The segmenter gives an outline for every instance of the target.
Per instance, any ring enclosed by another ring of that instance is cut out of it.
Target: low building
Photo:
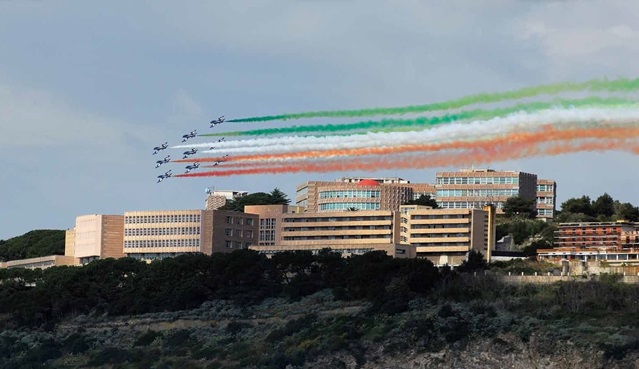
[[[75,258],[71,256],[59,255],[51,255],[47,256],[9,261],[5,262],[0,262],[0,268],[6,268],[10,269],[13,268],[44,269],[55,266],[66,266],[77,265],[79,261]]]
[[[124,253],[130,257],[146,260],[152,260],[192,253],[203,253],[209,255],[215,252],[230,252],[234,250],[247,248],[252,245],[257,243],[257,216],[240,212],[215,210],[216,211],[200,210],[167,210],[163,211],[134,211],[126,212],[124,216]]]
[[[594,222],[560,223],[555,234],[555,248],[537,250],[537,259],[564,265],[565,271],[577,269],[581,273],[586,273],[593,270],[598,270],[602,265],[615,266],[639,266],[639,223],[635,223],[623,221],[615,222]],[[567,265],[572,265],[569,269]]]

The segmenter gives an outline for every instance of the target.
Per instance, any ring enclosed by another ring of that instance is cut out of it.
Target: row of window
[[[552,197],[537,197],[537,203],[540,204],[553,204],[554,200],[554,198]]]
[[[200,239],[169,239],[167,240],[128,240],[124,241],[124,248],[143,248],[166,247],[200,247]]]
[[[440,185],[453,184],[519,184],[519,177],[437,177],[436,180],[436,184]]]
[[[333,190],[329,191],[319,191],[319,198],[347,198],[351,197],[368,198],[379,198],[381,191],[377,190]]]
[[[445,246],[469,246],[469,242],[440,242],[432,243],[434,242],[430,242],[428,243],[411,243],[412,246],[423,247],[440,247]]]
[[[252,226],[254,224],[254,220],[251,218],[234,217],[230,216],[226,216],[226,224],[235,224],[242,225],[244,224]]]
[[[234,229],[226,228],[225,231],[225,236],[229,237],[248,238],[252,238],[253,236],[253,231],[251,230]]]
[[[436,195],[438,198],[443,197],[476,197],[499,196],[516,196],[519,194],[519,190],[516,188],[512,188],[508,189],[452,189],[438,190]]]
[[[442,208],[453,209],[451,208],[460,209],[480,209],[487,204],[487,202],[457,201],[442,201],[437,204]],[[496,202],[492,204],[494,204],[497,209],[502,209],[505,203],[501,202]]]
[[[128,228],[124,230],[124,236],[164,236],[171,235],[169,236],[180,235],[200,235],[200,227],[162,227],[160,228],[146,228],[136,229],[138,228],[128,229]]]
[[[467,238],[469,237],[469,233],[444,234],[419,233],[413,233],[410,237],[417,238],[456,238],[463,237]]]
[[[274,218],[265,218],[259,220],[259,228],[262,229],[274,229],[276,226],[276,219]]]
[[[225,241],[225,247],[228,249],[236,249],[249,248],[250,245],[251,247],[251,243],[249,242],[244,243],[237,241],[227,241],[229,240]]]
[[[311,231],[322,231],[345,230],[390,230],[392,226],[388,225],[370,225],[368,226],[342,226],[334,227],[336,226],[314,227],[289,227],[283,228],[283,231],[288,232]]]
[[[303,236],[299,237],[293,236],[286,236],[282,237],[283,240],[288,241],[300,241],[321,240],[325,240],[348,239],[388,239],[391,237],[388,235],[344,235],[342,236],[311,236],[307,237]]]
[[[348,210],[352,208],[359,210],[378,210],[382,207],[380,203],[371,203],[349,202],[344,203],[327,203],[319,204],[319,211]]]
[[[347,253],[350,254],[355,254],[359,255],[367,253],[373,251],[373,248],[349,248],[345,249],[334,249],[330,251],[343,254]],[[275,254],[283,251],[280,250],[260,250],[259,252],[263,254]],[[324,249],[312,249],[306,251],[311,251],[313,255],[317,255]]]
[[[445,229],[466,228],[466,226],[465,225],[455,224],[411,224],[409,229]],[[406,227],[402,227],[402,231],[405,232]]]
[[[364,217],[360,216],[344,217],[331,217],[323,218],[319,217],[315,218],[287,218],[283,219],[283,223],[302,223],[325,222],[342,222],[365,221],[380,221],[384,220],[388,221],[392,220],[392,216],[370,216]],[[354,214],[358,214],[355,211]]]
[[[551,209],[537,209],[537,212],[538,216],[550,217],[554,217],[553,216],[554,211]]]
[[[201,221],[201,216],[194,214],[179,214],[177,215],[161,215],[139,216],[125,216],[125,224],[135,224],[158,223],[197,223]]]
[[[537,187],[537,192],[552,192],[554,191],[554,187],[553,185],[543,184],[538,184]]]
[[[273,230],[260,230],[259,233],[259,240],[260,242],[264,242],[275,241],[275,231]]]

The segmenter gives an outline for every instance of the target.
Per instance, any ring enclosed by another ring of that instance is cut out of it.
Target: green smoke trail
[[[518,90],[494,93],[484,93],[471,95],[457,99],[436,103],[401,107],[381,108],[376,108],[353,110],[320,111],[245,118],[229,120],[226,122],[262,122],[266,121],[326,117],[334,118],[339,117],[356,117],[413,113],[417,113],[458,108],[479,103],[490,103],[536,96],[544,94],[555,94],[588,90],[595,91],[627,92],[639,89],[639,78],[635,79],[620,78],[616,80],[596,79],[579,83],[568,82],[523,88]]]
[[[296,134],[314,132],[320,132],[330,134],[347,131],[364,130],[371,132],[399,130],[430,126],[468,119],[489,119],[518,112],[530,112],[557,107],[600,107],[623,106],[635,103],[637,101],[619,98],[611,98],[592,97],[583,99],[569,100],[558,100],[550,102],[535,102],[518,104],[511,107],[491,109],[487,110],[479,109],[433,117],[424,117],[410,120],[402,119],[384,119],[380,121],[367,121],[345,124],[312,125],[262,129],[204,134],[199,136],[251,136],[285,134]]]

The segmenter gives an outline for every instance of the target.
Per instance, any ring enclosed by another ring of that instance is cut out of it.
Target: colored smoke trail
[[[421,131],[399,132],[381,132],[328,137],[318,136],[289,136],[211,143],[180,145],[173,148],[207,148],[213,145],[218,145],[217,149],[201,151],[205,153],[218,153],[237,154],[258,152],[262,153],[289,152],[317,150],[321,151],[336,149],[362,148],[411,145],[423,143],[437,143],[473,139],[477,137],[489,137],[510,132],[536,130],[548,122],[553,122],[554,127],[564,127],[576,129],[590,126],[599,126],[612,127],[623,125],[634,124],[639,120],[639,109],[553,109],[537,112],[532,114],[518,113],[505,117],[488,120],[463,123],[452,123]]]
[[[415,169],[458,165],[470,162],[480,164],[537,156],[545,156],[587,151],[600,151],[619,150],[637,152],[639,146],[639,142],[635,141],[629,142],[625,140],[614,139],[591,142],[564,142],[548,145],[509,143],[488,149],[472,149],[462,153],[452,154],[416,155],[399,158],[368,159],[357,161],[307,162],[298,164],[277,166],[264,168],[253,168],[215,171],[185,174],[180,174],[176,177],[218,177],[236,175],[293,173],[308,172],[320,173],[325,172],[362,170],[367,171],[385,169]]]
[[[494,93],[484,93],[471,95],[457,99],[436,103],[401,107],[377,108],[350,110],[321,111],[253,117],[229,120],[226,122],[262,122],[278,120],[286,120],[308,118],[319,118],[356,117],[430,112],[440,110],[454,109],[481,103],[491,103],[537,96],[546,94],[553,95],[561,93],[583,91],[596,91],[627,92],[639,89],[639,79],[629,79],[621,78],[613,81],[597,79],[579,83],[570,82],[528,87],[517,90]]]
[[[638,104],[636,100],[613,98],[589,97],[589,98],[569,100],[559,100],[548,102],[540,102],[522,103],[511,107],[486,110],[479,109],[432,117],[423,117],[412,119],[385,119],[378,121],[366,121],[353,123],[314,125],[259,129],[242,131],[229,131],[217,133],[202,134],[201,136],[263,136],[283,134],[295,134],[315,132],[326,134],[334,134],[342,132],[360,130],[367,130],[371,132],[390,131],[400,129],[423,128],[467,119],[484,120],[520,112],[530,113],[537,111],[553,108],[613,107],[627,107]]]
[[[351,149],[318,151],[304,151],[292,153],[268,154],[261,154],[231,157],[222,167],[226,168],[231,167],[262,166],[284,161],[344,157],[355,157],[375,155],[395,155],[413,153],[452,150],[468,150],[476,148],[487,151],[492,147],[503,145],[507,143],[513,143],[525,145],[553,141],[566,141],[586,139],[618,139],[639,137],[639,127],[619,127],[611,128],[607,127],[565,130],[558,130],[552,125],[547,125],[534,132],[515,132],[494,138],[429,144]],[[217,161],[217,158],[202,158],[200,162],[210,162]]]

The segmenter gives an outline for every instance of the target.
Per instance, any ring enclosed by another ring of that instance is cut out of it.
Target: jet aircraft
[[[170,155],[168,155],[162,160],[156,161],[156,165],[155,168],[157,168],[161,166],[163,164],[167,163],[171,161]]]
[[[220,117],[216,119],[218,120],[213,120],[209,123],[211,124],[210,128],[212,128],[217,125],[223,123],[225,121],[225,117],[223,116]]]
[[[197,136],[197,130],[194,130],[189,133],[182,136],[182,142],[186,142],[188,139],[193,138]]]
[[[187,165],[186,167],[186,171],[185,174],[187,174],[192,170],[197,169],[200,165],[200,163],[199,162],[195,162],[191,165]]]
[[[223,137],[216,142],[222,142],[226,139]]]
[[[157,176],[158,179],[157,182],[158,183],[162,182],[163,180],[172,176],[171,170],[170,170],[161,175]]]
[[[185,151],[183,154],[183,159],[186,159],[188,156],[196,154],[198,150],[197,148],[194,148],[188,151]]]
[[[157,154],[158,152],[167,148],[168,146],[168,142],[166,142],[158,146],[154,147],[154,150],[153,155]]]

